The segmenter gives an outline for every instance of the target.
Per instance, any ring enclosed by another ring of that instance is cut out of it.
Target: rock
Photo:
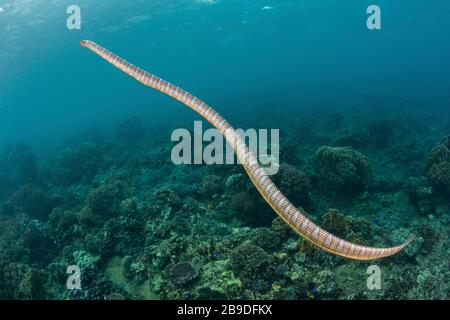
[[[198,271],[191,263],[187,262],[177,263],[171,270],[170,273],[173,280],[176,284],[183,285],[195,279],[198,275]]]

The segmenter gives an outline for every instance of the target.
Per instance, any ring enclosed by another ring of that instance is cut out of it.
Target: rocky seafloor
[[[169,128],[150,132],[139,118],[129,119],[120,124],[114,134],[93,129],[74,137],[50,152],[39,153],[26,143],[5,145],[0,158],[0,299],[445,299],[449,299],[450,147],[450,124],[434,114],[421,111],[405,113],[390,111],[370,116],[354,107],[338,111],[317,113],[296,120],[281,130],[280,170],[273,180],[294,204],[305,209],[314,221],[336,235],[357,243],[376,246],[395,246],[414,234],[415,240],[399,255],[376,261],[362,262],[336,257],[310,245],[279,220],[259,195],[240,165],[174,165],[170,158],[172,145]],[[81,272],[81,288],[67,289],[67,267],[77,265]],[[370,291],[367,285],[369,265],[378,265],[381,272],[381,287]]]

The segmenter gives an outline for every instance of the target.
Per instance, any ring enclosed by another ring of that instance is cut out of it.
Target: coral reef
[[[272,258],[262,248],[255,245],[247,244],[243,244],[232,250],[230,257],[232,267],[240,277],[241,281],[252,289],[259,289],[257,291],[266,289],[266,285],[265,281],[270,277],[273,272]]]
[[[199,192],[202,196],[207,197],[211,197],[216,194],[221,192],[223,189],[223,182],[221,178],[219,176],[210,174],[204,177],[201,185],[199,188]]]
[[[347,240],[366,245],[388,246],[404,242],[412,233],[416,239],[403,251],[394,257],[376,262],[383,274],[381,290],[367,289],[367,264],[336,257],[320,250],[297,235],[267,206],[239,166],[175,166],[170,161],[170,145],[164,130],[155,130],[154,143],[145,138],[145,126],[129,120],[122,123],[112,136],[95,130],[77,136],[50,154],[37,154],[27,145],[8,145],[0,158],[0,299],[88,299],[111,300],[136,299],[449,299],[448,239],[450,220],[450,205],[448,197],[449,136],[429,152],[429,148],[446,134],[428,129],[420,119],[403,120],[402,124],[384,119],[366,119],[366,125],[353,125],[362,120],[348,111],[339,111],[321,118],[304,119],[299,125],[302,129],[282,142],[280,171],[272,179],[296,206],[307,209],[310,218],[325,229]],[[77,265],[81,272],[81,289],[67,289],[67,266]]]
[[[3,210],[6,214],[12,214],[23,213],[27,214],[31,217],[34,217],[40,219],[46,219],[53,208],[53,202],[51,198],[47,195],[43,189],[37,186],[29,184],[24,185],[9,197],[7,201],[4,203]]]
[[[450,194],[450,136],[448,136],[443,139],[441,143],[434,147],[431,151],[428,157],[426,164],[426,175],[430,182],[432,184],[436,191],[445,193]]]
[[[173,266],[170,272],[174,282],[181,285],[185,284],[195,279],[198,275],[198,271],[191,263],[187,262],[182,262],[184,263],[179,263]]]
[[[267,225],[273,220],[273,215],[270,209],[267,205],[261,198],[256,190],[250,189],[251,190],[238,192],[232,195],[230,203],[232,208],[237,215],[240,220],[244,221],[248,224],[254,226]]]
[[[337,192],[343,192],[349,194],[353,194],[362,192],[367,188],[369,181],[369,173],[370,173],[368,161],[366,157],[352,148],[350,147],[335,147],[323,146],[316,152],[314,167],[322,186]]]
[[[424,177],[413,177],[415,178],[410,178],[407,185],[408,189],[409,202],[413,206],[415,210],[424,215],[435,214],[437,209],[435,204],[436,202],[432,194],[432,187],[429,185]]]
[[[310,208],[311,204],[310,191],[311,193],[311,186],[310,181],[308,177],[303,171],[299,170],[293,166],[288,164],[282,163],[280,166],[279,171],[275,177],[274,181],[280,189],[292,203],[296,206],[301,206],[305,208]]]
[[[99,171],[103,162],[102,154],[99,146],[92,143],[83,143],[75,147],[68,147],[57,154],[55,159],[48,163],[46,168],[47,174],[52,181],[63,186],[68,186],[82,182],[89,182]]]
[[[86,206],[91,210],[94,215],[101,215],[110,216],[117,215],[119,212],[120,205],[123,198],[124,189],[124,185],[122,181],[118,180],[114,180],[110,181],[107,181],[98,187],[90,191],[87,197]]]

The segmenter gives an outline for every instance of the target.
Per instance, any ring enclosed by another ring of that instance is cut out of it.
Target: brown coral
[[[323,226],[326,230],[335,234],[342,236],[348,233],[351,229],[351,224],[349,220],[337,210],[336,209],[332,209],[322,216]]]
[[[310,195],[311,187],[309,179],[307,175],[302,171],[291,165],[283,163],[280,167],[278,174],[274,178],[275,183],[279,186],[280,190],[292,201],[295,206],[300,206],[308,208],[311,203]]]

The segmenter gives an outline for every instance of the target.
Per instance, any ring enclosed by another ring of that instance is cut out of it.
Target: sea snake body
[[[402,250],[411,240],[400,245],[388,248],[380,248],[364,246],[352,243],[335,236],[316,225],[300,210],[293,205],[275,185],[242,139],[225,119],[207,104],[188,92],[158,77],[139,68],[91,41],[83,40],[79,43],[94,52],[113,65],[146,86],[157,90],[179,101],[199,114],[221,132],[233,149],[249,177],[263,198],[286,224],[308,241],[331,253],[348,258],[358,260],[371,260],[391,256]]]

